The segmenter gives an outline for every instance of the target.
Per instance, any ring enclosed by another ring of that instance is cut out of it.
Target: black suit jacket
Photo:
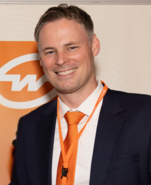
[[[150,178],[151,170],[151,98],[150,96],[125,93],[111,90],[108,90],[104,98],[102,107],[100,113],[96,135],[94,148],[91,167],[90,181],[90,185],[147,185],[151,184],[151,176]],[[15,142],[15,154],[14,156],[15,160],[12,178],[10,185],[51,185],[52,159],[52,155],[56,117],[56,100],[55,100],[40,107],[20,119],[17,135],[17,139]]]

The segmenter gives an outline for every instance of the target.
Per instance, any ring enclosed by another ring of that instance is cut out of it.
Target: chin
[[[69,94],[73,93],[77,91],[77,89],[73,88],[59,88],[57,89],[56,87],[56,91],[59,93],[64,94]]]

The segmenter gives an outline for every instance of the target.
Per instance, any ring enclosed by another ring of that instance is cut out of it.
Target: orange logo
[[[0,93],[0,102],[3,106],[16,109],[25,109],[35,107],[40,105],[49,101],[57,95],[54,89],[47,80],[44,74],[42,69],[39,64],[37,47],[36,42],[16,41],[2,41],[0,44],[1,55],[0,56]]]

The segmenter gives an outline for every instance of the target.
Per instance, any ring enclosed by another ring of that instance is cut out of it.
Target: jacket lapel
[[[39,173],[40,185],[51,185],[51,169],[52,163],[53,145],[54,137],[56,118],[56,105],[57,107],[56,100],[52,102],[51,102],[49,107],[43,112],[43,119],[39,122],[38,126],[37,135],[37,161]]]
[[[115,92],[108,89],[108,90],[103,100],[103,102],[99,118],[97,130],[96,135],[94,148],[92,160],[91,171],[90,181],[90,185],[103,185],[105,180],[105,178],[112,155],[114,149],[117,141],[123,124],[125,120],[122,116],[120,116],[123,110],[122,108]]]

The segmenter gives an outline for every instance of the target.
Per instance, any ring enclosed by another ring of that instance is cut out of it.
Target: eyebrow
[[[68,46],[78,44],[78,42],[70,42],[66,44],[63,46]]]
[[[56,49],[53,47],[45,47],[43,50],[43,51],[51,49]]]
[[[74,45],[79,43],[77,42],[70,42],[66,44],[63,45],[65,46],[69,46]],[[55,50],[55,48],[53,47],[45,47],[43,50],[43,51],[53,49]]]

